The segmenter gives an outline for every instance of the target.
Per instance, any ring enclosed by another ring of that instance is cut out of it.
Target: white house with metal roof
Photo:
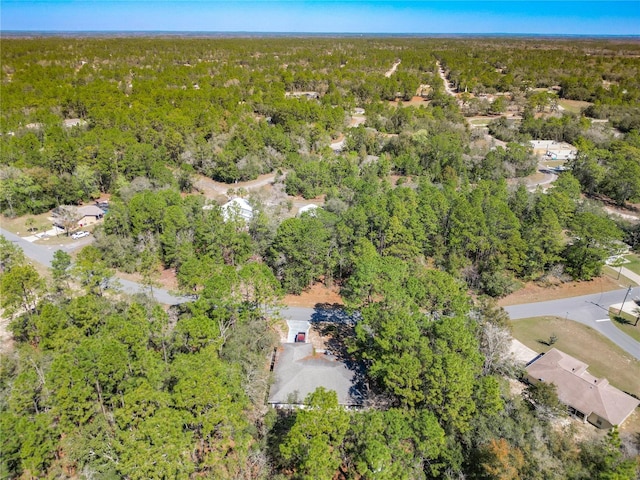
[[[253,208],[247,200],[239,197],[236,197],[231,200],[223,205],[222,206],[222,214],[225,220],[228,220],[234,217],[238,216],[248,222],[253,218]]]

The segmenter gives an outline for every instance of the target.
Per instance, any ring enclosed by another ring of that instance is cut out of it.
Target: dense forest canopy
[[[32,215],[110,195],[109,209],[92,242],[73,258],[60,250],[44,278],[9,241],[1,240],[0,302],[11,323],[16,346],[0,362],[2,478],[334,478],[410,479],[419,478],[634,479],[638,471],[637,447],[621,441],[616,429],[601,440],[575,440],[572,425],[559,428],[554,420],[561,415],[554,392],[526,389],[523,395],[511,393],[510,383],[521,372],[503,357],[509,337],[509,320],[493,299],[514,291],[525,281],[551,278],[588,280],[599,275],[606,258],[618,251],[621,239],[636,249],[640,246],[639,225],[612,220],[594,199],[605,198],[622,206],[640,202],[640,44],[622,41],[513,39],[261,38],[1,38],[0,208],[5,216]],[[360,319],[342,341],[350,359],[364,367],[368,396],[363,410],[344,411],[333,391],[319,389],[304,400],[306,409],[278,413],[264,406],[270,382],[269,358],[277,344],[275,313],[284,292],[298,294],[318,282],[338,287],[348,310]],[[274,175],[274,196],[247,195],[254,210],[250,221],[228,213],[196,186],[204,177],[232,185],[267,173]],[[534,138],[570,142],[579,152],[551,187],[530,191],[521,179],[535,172],[538,162],[528,142]],[[193,300],[166,310],[145,295],[129,298],[116,294],[114,271],[137,273],[150,290],[161,271],[174,271],[178,288]],[[296,217],[291,204],[304,196],[323,207]],[[567,100],[584,102],[579,112],[559,108]],[[473,127],[476,115],[487,119],[487,131]]]

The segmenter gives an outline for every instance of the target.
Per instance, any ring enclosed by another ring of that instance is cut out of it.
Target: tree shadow
[[[266,453],[272,464],[282,467],[284,463],[279,450],[279,446],[284,440],[284,439],[295,423],[297,413],[297,409],[274,409],[275,420],[266,435]]]
[[[311,323],[322,322],[330,322],[338,324],[353,324],[357,321],[358,317],[357,313],[350,314],[345,309],[344,305],[333,303],[316,303],[314,306],[314,312],[311,317],[310,321]]]
[[[630,325],[634,326],[637,322],[632,322],[623,317],[617,315],[613,315],[612,317],[614,321],[622,325]]]
[[[367,387],[366,370],[364,364],[356,359],[349,351],[348,340],[355,338],[355,325],[359,317],[357,313],[351,314],[346,311],[343,305],[323,303],[317,303],[311,319],[312,328],[325,338],[325,355],[342,363],[354,373],[353,384],[349,391],[351,398],[360,405],[364,402]]]

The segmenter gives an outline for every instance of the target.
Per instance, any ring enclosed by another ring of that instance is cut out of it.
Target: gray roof
[[[526,367],[527,373],[533,378],[537,380],[555,384],[560,401],[588,415],[593,412],[613,425],[619,425],[630,415],[640,402],[629,395],[610,385],[607,379],[599,379],[587,372],[588,365],[563,352],[553,348]]]
[[[362,405],[362,394],[356,383],[356,373],[348,368],[345,364],[332,355],[314,354],[313,347],[310,343],[295,343],[293,344],[283,344],[279,349],[274,370],[276,380],[271,388],[268,403],[276,404],[302,403],[306,396],[317,388],[322,387],[336,391],[339,405]]]
[[[93,216],[98,217],[103,216],[105,212],[97,206],[95,205],[89,205],[87,206],[83,206],[78,208],[78,213],[82,216]]]

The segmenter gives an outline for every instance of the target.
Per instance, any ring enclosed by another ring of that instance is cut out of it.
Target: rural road
[[[435,62],[437,63],[438,71],[439,75],[443,81],[445,90],[447,94],[454,97],[456,96],[448,80],[440,63],[441,62]]]
[[[622,302],[627,290],[623,289],[596,294],[550,301],[504,307],[512,320],[540,316],[554,316],[570,319],[591,327],[614,342],[621,348],[640,360],[640,343],[624,333],[610,322],[608,315],[608,305]],[[327,321],[342,322],[353,321],[341,308],[329,309],[294,307],[281,308],[281,316],[287,321]],[[60,247],[35,245],[0,227],[0,234],[21,247],[27,257],[49,267],[54,253]],[[190,301],[192,297],[176,296],[164,289],[153,288],[153,296],[158,302],[169,305],[174,305]],[[123,279],[117,279],[123,292],[131,294],[150,291],[140,284]],[[629,295],[627,301],[640,297],[640,287],[635,287]],[[67,250],[77,248],[75,245],[63,248]]]
[[[195,187],[205,192],[205,193],[210,190],[221,195],[227,195],[229,189],[237,189],[242,188],[246,190],[256,189],[271,184],[275,181],[276,173],[270,173],[268,174],[261,175],[255,180],[254,180],[232,184],[227,184],[213,180],[204,176],[198,176],[198,178],[195,182]]]
[[[36,245],[4,229],[0,228],[0,234],[13,243],[21,247],[27,257],[49,268],[56,250],[62,250],[68,253],[76,249],[89,244],[94,240],[90,237],[79,240],[71,245],[64,246],[51,244],[49,245]],[[164,304],[173,305],[186,302],[192,299],[188,297],[175,296],[163,289],[153,288],[153,297],[159,302]],[[123,292],[130,294],[140,293],[144,292],[149,293],[148,289],[137,283],[125,279],[117,278],[117,282]]]
[[[398,61],[394,63],[390,70],[387,71],[384,76],[388,78],[392,76],[394,74],[401,62],[399,59]]]
[[[556,300],[504,307],[512,320],[517,321],[518,319],[543,316],[554,316],[569,319],[587,325],[606,337],[637,359],[640,359],[640,343],[623,332],[609,320],[608,311],[609,305],[622,302],[628,289],[621,289],[602,293]],[[633,299],[640,296],[640,287],[635,287],[627,297],[627,302],[633,301]]]

